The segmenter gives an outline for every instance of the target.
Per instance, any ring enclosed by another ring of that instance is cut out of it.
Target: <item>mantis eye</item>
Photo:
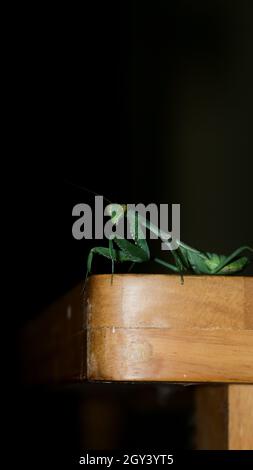
[[[109,204],[105,209],[105,215],[107,215],[114,219],[118,217],[121,217],[126,211],[126,205],[113,204]]]
[[[113,208],[111,204],[109,205],[107,205],[105,209],[105,215],[109,216],[111,217],[113,213]]]

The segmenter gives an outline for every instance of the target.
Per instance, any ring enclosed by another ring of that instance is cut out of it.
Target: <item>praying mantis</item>
[[[86,279],[91,272],[94,255],[99,255],[111,260],[112,270],[113,277],[115,263],[131,262],[131,269],[135,263],[142,263],[151,260],[180,275],[183,284],[183,274],[188,273],[210,275],[230,275],[242,271],[251,261],[253,250],[250,246],[242,246],[237,249],[228,256],[221,254],[205,252],[200,251],[187,245],[181,241],[178,241],[178,249],[170,251],[174,260],[174,264],[157,257],[151,258],[149,247],[147,242],[143,235],[143,228],[145,227],[164,242],[166,238],[166,234],[156,226],[147,220],[139,214],[127,210],[127,206],[122,205],[123,210],[119,212],[117,204],[109,204],[106,209],[107,213],[110,217],[113,224],[117,225],[120,221],[121,217],[127,216],[132,236],[132,241],[125,239],[118,238],[115,236],[109,240],[109,247],[95,247],[90,250],[87,260],[87,268]],[[169,239],[165,244],[170,245]]]

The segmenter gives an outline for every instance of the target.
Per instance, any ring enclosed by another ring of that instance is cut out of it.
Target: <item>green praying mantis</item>
[[[221,254],[205,252],[200,251],[187,245],[181,241],[178,241],[178,248],[171,251],[172,256],[174,259],[174,264],[157,257],[152,258],[148,244],[143,235],[143,228],[146,228],[170,247],[170,240],[164,242],[168,235],[139,214],[135,212],[127,210],[127,206],[123,205],[121,206],[123,210],[118,211],[118,204],[109,204],[106,209],[106,213],[111,219],[112,225],[117,225],[120,221],[122,217],[127,217],[132,237],[131,241],[113,236],[109,241],[109,247],[95,247],[90,250],[87,260],[87,270],[86,279],[91,272],[94,255],[99,255],[111,260],[112,272],[113,277],[115,263],[119,263],[130,262],[132,269],[135,263],[143,263],[151,260],[180,275],[183,284],[183,274],[188,273],[210,275],[230,275],[242,271],[251,261],[253,250],[250,246],[242,246],[227,256]]]

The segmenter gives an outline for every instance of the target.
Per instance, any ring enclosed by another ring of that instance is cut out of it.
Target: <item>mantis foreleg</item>
[[[91,249],[88,256],[87,263],[86,280],[91,271],[92,264],[94,255],[97,254],[112,260],[112,267],[114,270],[114,261],[116,261],[118,257],[117,251],[111,246],[109,242],[109,248],[101,247],[95,247]]]

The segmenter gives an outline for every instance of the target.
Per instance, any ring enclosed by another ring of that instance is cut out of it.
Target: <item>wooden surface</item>
[[[24,328],[20,335],[20,341],[19,352],[22,381],[28,384],[40,383],[59,383],[63,382],[70,383],[78,381],[82,381],[86,379],[86,314],[83,299],[83,285],[79,285],[54,303],[43,313]]]
[[[178,275],[132,275],[115,275],[111,285],[111,275],[92,276],[89,280],[84,297],[82,284],[76,287],[25,328],[22,334],[20,354],[23,380],[28,383],[71,382],[87,380],[118,381],[146,381],[246,383],[253,383],[253,278],[235,277],[219,277],[185,276],[185,282],[182,286]]]
[[[22,378],[25,383],[70,383],[87,380],[104,381],[164,381],[188,383],[209,382],[208,386],[200,384],[197,388],[196,401],[197,447],[201,449],[253,449],[253,384],[253,365],[253,278],[185,276],[185,282],[182,286],[178,275],[115,275],[112,285],[110,275],[91,276],[83,297],[82,285],[76,287],[25,328],[21,335],[19,354],[22,371]]]
[[[185,282],[182,286],[178,275],[115,275],[111,285],[111,275],[91,276],[88,283],[85,302],[87,311],[88,344],[87,349],[87,375],[90,380],[121,381],[145,381],[253,383],[253,278],[212,276],[185,276]]]
[[[217,386],[213,385],[203,386],[199,386],[196,392],[196,422],[197,428],[196,445],[199,450],[253,450],[253,385],[242,385],[233,384],[229,385],[221,385]]]

